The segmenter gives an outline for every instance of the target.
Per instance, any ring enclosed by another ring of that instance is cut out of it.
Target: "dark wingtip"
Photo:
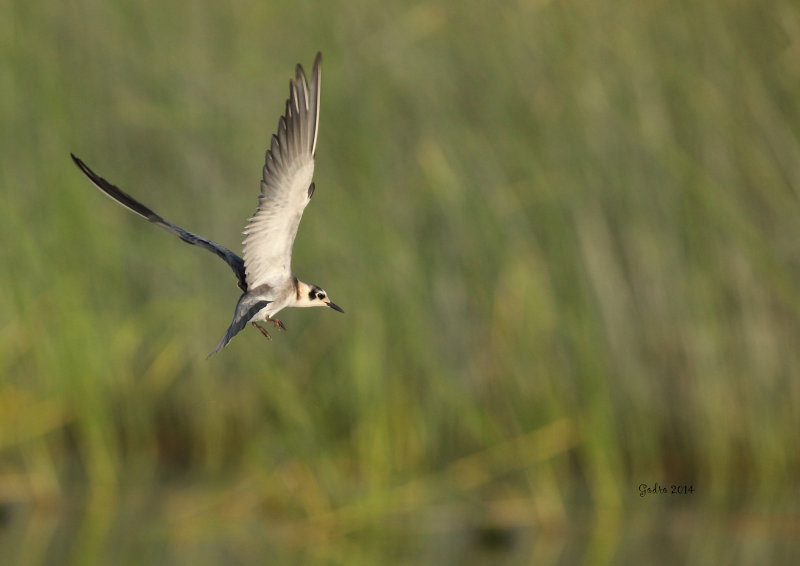
[[[81,171],[84,175],[90,179],[93,183],[98,184],[98,186],[102,183],[108,183],[100,177],[89,168],[81,159],[74,155],[75,154],[70,153],[71,158],[75,164]]]
[[[74,154],[70,153],[71,158],[75,164],[81,171],[86,172],[87,168],[87,167],[83,161]]]
[[[315,57],[313,65],[312,76],[316,76],[320,74],[321,70],[321,66],[322,56],[321,52],[318,52]]]

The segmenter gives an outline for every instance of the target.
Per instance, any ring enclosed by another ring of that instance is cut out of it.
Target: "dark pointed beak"
[[[328,302],[327,305],[331,308],[341,313],[344,313],[343,309],[337,305],[332,302]]]

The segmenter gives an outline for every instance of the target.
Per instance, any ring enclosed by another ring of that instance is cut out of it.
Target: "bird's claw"
[[[251,322],[252,325],[256,328],[269,340],[271,340],[271,336],[269,334],[266,329],[259,325],[255,322]]]
[[[272,321],[275,326],[275,327],[280,329],[286,332],[286,328],[284,324],[281,320],[277,319],[270,318],[266,320]]]

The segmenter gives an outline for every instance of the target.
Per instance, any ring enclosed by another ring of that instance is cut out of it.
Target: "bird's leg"
[[[285,332],[286,328],[282,321],[278,320],[278,319],[266,317],[266,321],[272,322],[275,326],[277,328],[279,328]]]
[[[267,331],[267,330],[262,327],[255,322],[251,322],[252,325],[256,328],[269,340],[271,340],[271,337]]]

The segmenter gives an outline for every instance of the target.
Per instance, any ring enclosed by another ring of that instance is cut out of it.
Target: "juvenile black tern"
[[[226,346],[249,322],[270,340],[270,334],[257,322],[266,321],[285,331],[285,324],[273,317],[284,308],[325,306],[340,312],[345,312],[331,300],[321,287],[299,281],[290,268],[293,245],[302,214],[314,193],[315,185],[312,181],[318,128],[321,76],[321,53],[317,53],[309,82],[301,65],[297,65],[295,78],[290,81],[290,93],[284,114],[279,120],[277,134],[273,135],[265,156],[258,207],[244,230],[243,259],[223,246],[185,230],[162,217],[92,171],[81,159],[71,154],[73,161],[97,188],[133,212],[176,235],[187,243],[199,246],[213,252],[227,263],[238,279],[238,286],[243,292],[238,301],[231,325],[212,351],[209,357]]]

